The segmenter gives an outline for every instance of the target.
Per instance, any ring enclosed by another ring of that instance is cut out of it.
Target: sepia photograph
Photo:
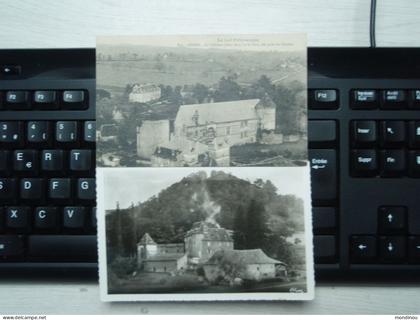
[[[312,237],[310,215],[309,167],[280,168],[262,167],[252,168],[198,168],[98,168],[98,228],[101,295],[104,301],[127,300],[306,300],[313,296]]]
[[[190,36],[178,36],[98,37],[96,53],[97,84],[96,99],[97,121],[97,166],[104,167],[206,167],[247,166],[305,166],[307,158],[307,92],[306,39],[304,35],[294,35]]]

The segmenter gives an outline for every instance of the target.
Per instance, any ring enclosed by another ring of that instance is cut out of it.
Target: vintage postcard
[[[246,168],[242,167],[198,168],[98,168],[98,225],[101,299],[105,301],[122,301],[139,300],[145,301],[264,300],[308,300],[313,298],[314,290],[310,204],[309,167],[268,167]]]
[[[306,37],[301,34],[287,35],[242,35],[103,37],[97,38],[97,89],[96,93],[97,123],[97,165],[103,167],[155,167],[258,166],[305,166],[307,158],[307,96]]]
[[[106,301],[123,300],[306,300],[312,298],[314,289],[310,208],[310,181],[307,151],[306,69],[306,41],[303,35],[208,35],[192,36],[99,37],[97,41],[97,189],[101,298]]]

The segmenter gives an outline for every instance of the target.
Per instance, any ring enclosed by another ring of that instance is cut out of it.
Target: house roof
[[[244,265],[249,264],[280,264],[285,265],[284,263],[278,260],[273,259],[269,257],[260,249],[240,250],[227,249],[223,249],[215,252],[213,255],[205,264],[211,265],[215,264],[219,264],[222,262],[228,262],[234,264]]]
[[[133,85],[133,87],[131,93],[142,93],[149,92],[160,91],[161,89],[157,85],[146,83],[148,84],[139,84],[137,83]]]
[[[148,257],[143,261],[174,261],[178,260],[184,256],[186,254],[184,253],[177,253],[179,254],[173,253],[175,254],[159,254],[152,256]]]
[[[148,233],[145,233],[141,239],[139,243],[140,244],[156,244],[156,243]]]
[[[209,103],[185,105],[181,105],[176,116],[175,123],[177,125],[195,126],[194,116],[198,116],[198,124],[203,125],[213,123],[227,122],[254,119],[257,117],[255,107],[259,103],[260,99],[252,99],[248,100],[243,100]]]
[[[220,241],[233,242],[231,235],[228,229],[221,228],[216,225],[212,223],[206,222],[199,222],[194,224],[191,230],[186,233],[185,238],[189,237],[195,234],[203,234],[203,241]]]

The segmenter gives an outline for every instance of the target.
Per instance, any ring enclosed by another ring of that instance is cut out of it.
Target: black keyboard
[[[95,54],[93,50],[1,50],[0,55],[0,268],[39,267],[57,266],[61,268],[75,266],[95,266],[97,262],[95,196],[95,140],[96,136],[95,123]]]
[[[387,277],[410,275],[420,276],[420,182],[420,49],[312,48],[308,50],[309,62],[309,152],[312,177],[314,248],[317,275],[350,276],[383,274]],[[94,180],[95,102],[95,53],[93,49],[73,50],[0,50],[0,269],[38,268],[95,267],[97,258]]]
[[[383,275],[397,277],[403,275],[420,275],[420,49],[333,49],[309,49],[309,88],[308,95],[309,117],[309,150],[312,178],[314,244],[315,261],[318,275],[324,274],[353,276],[360,275]]]

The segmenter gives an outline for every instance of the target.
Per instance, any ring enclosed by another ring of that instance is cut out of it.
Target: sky
[[[190,168],[183,167],[181,168],[98,168],[99,173],[103,178],[103,184],[98,190],[99,193],[103,193],[103,197],[99,194],[99,198],[104,199],[104,209],[114,209],[118,200],[121,209],[128,207],[133,203],[142,202],[157,194],[162,190],[179,181],[184,177],[199,171],[206,171],[209,176],[212,170],[220,170],[231,174],[239,178],[250,180],[252,182],[257,179],[270,180],[278,188],[278,194],[292,194],[304,199],[309,199],[310,185],[309,171],[308,167],[249,167],[209,168]],[[99,178],[98,183],[102,183]]]

